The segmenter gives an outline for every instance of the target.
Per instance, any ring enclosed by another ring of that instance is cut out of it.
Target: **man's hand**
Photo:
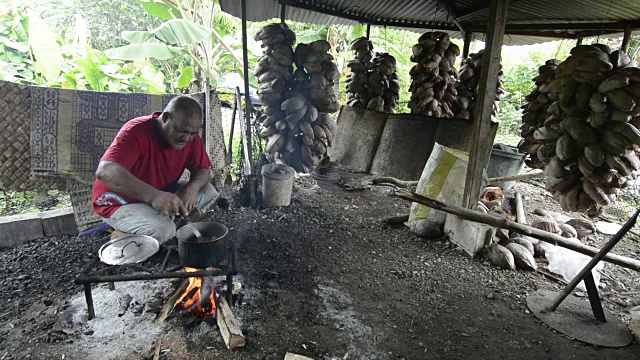
[[[184,215],[186,216],[196,207],[197,203],[197,199],[199,188],[190,183],[187,183],[179,189],[175,194],[180,198],[184,205],[187,211]]]
[[[151,204],[152,208],[161,212],[165,216],[169,216],[174,214],[179,213],[183,216],[188,215],[190,208],[186,207],[185,204],[181,198],[169,192],[159,191],[153,198]]]

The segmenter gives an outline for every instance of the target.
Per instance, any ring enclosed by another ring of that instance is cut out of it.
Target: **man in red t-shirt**
[[[176,227],[171,217],[177,214],[185,218],[195,212],[204,213],[218,197],[218,193],[209,181],[211,163],[199,134],[202,124],[202,108],[196,100],[188,96],[178,96],[171,100],[162,113],[158,113],[133,119],[124,124],[114,140],[101,159],[97,171],[92,193],[94,211],[107,223],[115,229],[125,233],[147,235],[155,238],[161,243],[175,236]],[[190,180],[187,182],[179,180],[185,169],[190,170]]]

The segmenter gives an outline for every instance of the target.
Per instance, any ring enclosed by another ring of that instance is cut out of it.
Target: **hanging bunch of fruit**
[[[347,67],[352,71],[347,77],[347,85],[348,101],[347,105],[355,107],[365,108],[376,111],[389,113],[393,113],[399,98],[400,84],[396,70],[396,59],[391,55],[387,53],[373,53],[373,44],[365,37],[355,39],[351,42],[350,47],[355,53],[355,59],[348,62]]]
[[[454,65],[456,57],[460,55],[460,48],[451,42],[448,34],[441,32],[427,32],[418,38],[418,44],[413,46],[412,51],[411,61],[417,63],[409,72],[412,79],[410,90],[412,94],[409,106],[411,113],[439,117],[453,117],[453,104],[456,100],[457,92],[455,87],[457,75]]]
[[[549,85],[549,90],[558,93],[558,100],[548,108],[549,116],[542,127],[534,132],[534,138],[544,141],[538,152],[541,161],[548,161],[546,186],[566,211],[586,211],[591,216],[597,216],[605,206],[616,200],[620,189],[626,187],[629,180],[635,178],[640,165],[636,150],[640,144],[640,68],[634,66],[625,52],[613,51],[605,44],[579,45],[571,50],[571,55],[556,68],[556,78]]]
[[[457,95],[456,102],[454,106],[454,111],[455,117],[474,120],[475,115],[476,103],[478,96],[478,87],[484,50],[480,50],[479,52],[470,54],[468,58],[464,59],[460,68],[456,85]],[[498,76],[497,89],[492,112],[492,120],[496,121],[496,117],[500,110],[499,102],[506,95],[506,91],[502,77],[502,70],[500,70]],[[500,69],[503,67],[500,64]]]
[[[260,30],[256,35],[256,40],[261,40],[266,54],[259,60],[256,75],[261,86],[258,92],[263,103],[263,113],[257,120],[262,126],[260,135],[267,140],[266,151],[282,162],[301,172],[309,170],[319,165],[322,161],[327,160],[327,147],[331,145],[336,129],[336,122],[327,114],[337,112],[340,107],[334,87],[340,74],[329,53],[330,45],[327,41],[321,40],[306,44],[299,44],[294,52],[292,45],[295,41],[295,35],[283,24],[271,24]],[[278,64],[276,70],[272,71],[270,65],[275,62]],[[275,78],[265,75],[275,72]],[[283,50],[285,43],[290,51]],[[295,61],[296,67],[295,72],[292,65]],[[283,63],[289,64],[284,69]],[[270,60],[278,56],[277,60]]]
[[[545,121],[549,118],[548,109],[558,98],[558,94],[549,90],[549,86],[555,78],[556,69],[560,63],[559,59],[546,60],[545,65],[539,66],[539,75],[532,79],[535,83],[536,87],[530,94],[526,96],[527,103],[521,107],[523,111],[521,130],[521,140],[518,145],[519,152],[530,154],[526,162],[527,166],[540,169],[545,167],[546,163],[540,160],[537,154],[545,141],[534,138],[535,131],[544,127]]]

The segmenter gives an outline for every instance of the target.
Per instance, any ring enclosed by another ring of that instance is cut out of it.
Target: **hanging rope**
[[[554,59],[557,59],[559,52],[565,39],[566,38],[562,38],[561,41],[561,42],[558,47],[557,51],[554,57]],[[568,32],[567,33],[568,35]]]
[[[604,26],[604,20],[602,20],[601,23],[601,27],[598,34],[596,43],[599,43],[601,34],[602,34]],[[610,13],[611,6],[613,2],[613,0],[611,0],[606,14],[605,17],[605,19],[608,19],[609,11]]]

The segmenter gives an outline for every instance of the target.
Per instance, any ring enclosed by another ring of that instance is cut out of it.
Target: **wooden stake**
[[[469,159],[466,177],[463,201],[463,206],[470,209],[476,208],[480,194],[484,169],[487,164],[494,139],[486,135],[490,133],[491,118],[497,89],[501,58],[501,49],[504,37],[508,6],[508,0],[490,0],[489,23],[487,27],[485,51],[483,57],[478,90],[479,98],[477,102],[475,121],[473,131],[471,151],[469,153]]]
[[[178,287],[167,300],[163,306],[160,312],[156,321],[157,324],[164,322],[172,311],[174,307],[176,302],[180,296],[187,288],[189,283],[188,279],[184,279]]]
[[[527,224],[521,195],[518,191],[515,194],[515,199],[516,215],[517,223],[525,225]]]
[[[161,339],[157,339],[156,341],[154,355],[153,360],[159,360],[161,348]]]
[[[245,346],[245,338],[226,300],[223,296],[218,296],[218,302],[217,313],[216,315],[218,327],[228,349],[232,349]]]
[[[543,241],[572,250],[591,257],[595,256],[599,251],[599,249],[579,243],[568,240],[558,235],[552,234],[539,229],[509,221],[505,219],[453,205],[449,205],[433,199],[414,193],[398,192],[397,196],[406,200],[419,203],[426,206],[449,213],[454,214],[471,221],[483,223],[536,238]],[[633,270],[640,272],[640,261],[634,259],[610,253],[604,256],[602,260]]]
[[[630,25],[626,25],[624,29],[623,37],[622,41],[621,48],[620,50],[626,53],[628,52],[629,47],[631,39],[631,27]]]
[[[312,358],[297,354],[288,352],[285,355],[284,360],[313,360]]]
[[[525,174],[514,175],[492,178],[490,178],[489,181],[490,184],[494,184],[499,182],[512,181],[516,181],[536,178],[540,178],[544,177],[545,173],[544,171],[538,171],[536,172],[532,172]]]
[[[372,184],[382,184],[387,183],[392,184],[398,187],[401,187],[405,188],[410,187],[414,187],[418,185],[418,181],[407,181],[401,180],[391,177],[379,177],[381,178],[376,178],[372,179]]]

